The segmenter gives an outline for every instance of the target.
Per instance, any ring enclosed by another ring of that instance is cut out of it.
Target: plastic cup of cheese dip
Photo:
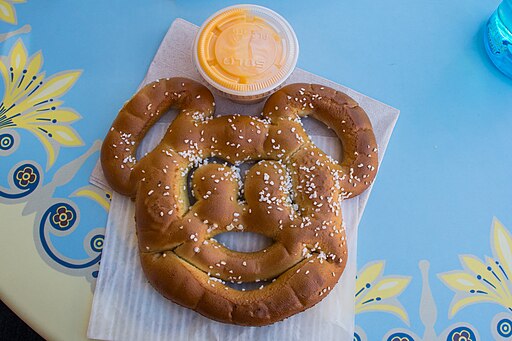
[[[297,62],[299,50],[297,38],[291,26],[282,16],[267,8],[255,5],[235,5],[221,10],[209,17],[200,28],[195,40],[193,50],[195,66],[203,78],[223,95],[235,101],[247,103],[260,101],[280,88],[293,71]]]

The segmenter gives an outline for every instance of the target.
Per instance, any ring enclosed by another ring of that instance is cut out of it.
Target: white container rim
[[[193,58],[194,64],[197,70],[206,81],[212,86],[218,90],[232,96],[241,97],[248,97],[261,95],[265,95],[274,90],[280,88],[285,81],[290,77],[296,66],[299,54],[299,45],[297,37],[292,27],[286,19],[276,12],[268,8],[262,6],[251,4],[239,4],[226,7],[217,11],[208,17],[199,28],[194,41],[193,50]],[[275,21],[273,22],[281,27],[286,37],[286,41],[289,42],[289,51],[291,51],[287,57],[288,59],[289,68],[280,80],[271,85],[257,90],[249,91],[240,91],[223,86],[209,77],[200,65],[198,53],[198,41],[200,36],[206,25],[216,17],[224,12],[232,9],[244,9],[253,10],[266,15]]]

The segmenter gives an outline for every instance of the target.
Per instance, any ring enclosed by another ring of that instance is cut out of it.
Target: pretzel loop
[[[297,83],[287,86],[269,98],[266,103],[263,112],[263,116],[271,118],[286,118],[291,119],[304,117],[309,115],[322,122],[335,131],[343,146],[343,160],[340,165],[345,176],[342,183],[346,197],[354,197],[366,190],[373,180],[378,166],[377,154],[378,148],[370,120],[362,108],[348,95],[325,86],[314,84]]]
[[[103,167],[109,170],[104,172],[107,180],[115,190],[122,194],[134,196],[136,187],[130,179],[131,174],[137,162],[136,153],[137,148],[151,126],[155,124],[162,115],[172,108],[194,112],[200,112],[211,116],[214,110],[213,103],[213,97],[207,88],[195,82],[185,78],[169,78],[159,80],[143,88],[122,107],[103,143],[101,153],[101,159]]]
[[[105,175],[115,191],[135,197],[137,236],[142,267],[150,283],[166,298],[221,322],[253,326],[271,324],[311,307],[325,297],[337,282],[345,267],[347,257],[346,234],[342,223],[341,200],[361,194],[375,178],[377,163],[377,147],[370,122],[363,110],[348,96],[329,88],[317,85],[297,84],[286,86],[268,99],[261,118],[236,115],[213,117],[213,96],[204,86],[189,80],[173,78],[149,84],[138,92],[121,110],[104,142],[101,159]],[[309,114],[334,128],[344,146],[344,159],[340,165],[316,147],[302,127],[299,119]],[[137,145],[158,116],[173,105],[182,109],[157,147],[138,162],[134,158]],[[222,232],[257,232],[273,239],[273,244],[261,251],[246,253],[228,249],[214,238]],[[248,282],[263,283],[257,290],[237,290],[233,285]],[[247,172],[243,181],[237,165],[245,161],[258,161]],[[190,202],[187,188],[189,175],[194,199]],[[225,163],[210,163],[212,157],[220,159]]]

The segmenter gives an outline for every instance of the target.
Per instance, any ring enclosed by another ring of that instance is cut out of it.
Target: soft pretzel
[[[362,108],[348,95],[320,85],[294,84],[284,87],[267,100],[261,117],[235,115],[214,117],[215,99],[206,87],[184,77],[158,80],[142,88],[120,111],[103,143],[101,161],[106,178],[114,190],[135,199],[137,233],[141,264],[148,280],[162,295],[174,302],[220,322],[252,326],[268,325],[305,310],[319,302],[334,288],[346,265],[347,253],[345,229],[342,223],[341,200],[359,195],[370,186],[376,174],[378,162],[377,145],[370,121]],[[315,146],[301,124],[300,117],[311,115],[335,130],[342,143],[344,152],[343,161],[339,164]],[[261,233],[275,242],[263,251],[245,253],[231,250],[215,240],[215,236],[228,231]],[[135,154],[138,145],[150,127],[171,107],[180,111],[157,147],[138,161]],[[259,161],[248,171],[243,184],[237,165],[248,160]],[[262,282],[258,290],[238,290],[233,284]],[[189,201],[187,186],[189,172],[194,200]],[[212,157],[226,161],[222,163],[208,162]]]

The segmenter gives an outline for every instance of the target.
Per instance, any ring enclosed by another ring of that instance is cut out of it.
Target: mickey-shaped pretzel
[[[345,267],[347,256],[346,239],[340,205],[343,199],[357,196],[370,186],[375,176],[378,162],[376,140],[368,117],[355,101],[345,94],[320,85],[294,84],[286,86],[268,99],[261,118],[237,115],[214,117],[214,98],[207,88],[196,82],[183,78],[169,78],[148,84],[124,105],[103,143],[101,161],[106,178],[115,191],[135,198],[137,232],[141,263],[148,280],[163,296],[214,320],[234,324],[254,326],[268,325],[307,309],[322,300],[336,284]],[[316,147],[301,125],[300,117],[311,115],[334,129],[343,144],[344,160],[339,164]],[[248,231],[263,234],[275,242],[267,248],[257,252],[239,252],[228,249],[213,238],[226,231]],[[155,121],[172,107],[180,110],[158,146],[139,161],[135,155],[138,144]],[[258,161],[247,173],[243,184],[236,164],[249,160]],[[254,290],[238,290],[228,283],[261,282],[266,284]],[[191,182],[195,203],[189,202],[187,176],[192,171]],[[226,160],[225,164],[206,162],[211,157]]]

